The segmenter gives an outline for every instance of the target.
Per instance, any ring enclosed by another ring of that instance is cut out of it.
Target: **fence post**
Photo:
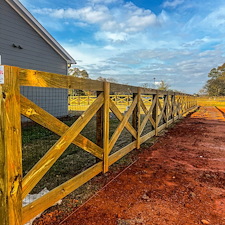
[[[133,93],[133,101],[136,96],[137,96],[137,104],[135,108],[134,109],[132,116],[132,125],[136,131],[137,132],[136,141],[136,148],[139,149],[140,149],[140,118],[141,114],[140,110],[141,110],[140,106],[141,96],[141,88],[139,87],[137,91],[137,93]],[[132,141],[133,141],[136,139],[132,137]]]
[[[118,105],[118,97],[119,96],[115,95],[115,104]]]
[[[22,161],[21,138],[20,99],[19,78],[18,80],[19,73],[19,69],[15,67],[5,66],[1,68],[5,68],[1,70],[4,75],[4,84],[0,84],[0,105],[1,109],[0,114],[0,133],[1,131],[0,138],[0,218],[1,224],[6,225],[21,225],[22,223],[22,178]]]
[[[188,110],[188,96],[184,96],[184,112],[185,114]]]
[[[172,110],[171,108],[172,112],[171,119],[172,119],[174,123],[175,119],[175,92],[173,92],[173,94],[171,96],[171,104]]]
[[[138,94],[137,105],[137,121],[138,119],[137,124],[137,149],[140,149],[141,139],[140,141],[140,137],[141,133],[140,135],[141,118],[141,89],[139,86],[138,90]]]
[[[185,97],[182,93],[181,102],[181,117],[182,119],[184,112],[185,114]]]
[[[182,109],[182,103],[181,98],[181,94],[179,94],[179,96],[177,100],[178,114],[178,118],[181,119]]]
[[[104,106],[103,106],[97,111],[96,116],[96,143],[99,147],[103,148],[103,116]],[[97,91],[97,97],[103,92],[101,91]],[[99,162],[100,161],[99,158],[96,157],[96,162]]]
[[[186,96],[186,112],[189,111],[189,96]]]
[[[90,105],[90,92],[88,90],[88,95],[87,104]]]
[[[167,95],[164,95],[164,104],[167,104],[165,106],[164,113],[166,118],[165,123],[166,123],[166,127],[168,127],[168,98],[169,96],[167,91]]]
[[[108,170],[109,166],[108,156],[109,156],[109,122],[109,108],[110,90],[110,83],[106,82],[104,82],[104,111],[103,128],[103,142],[104,156],[103,171],[105,174]]]
[[[158,126],[159,122],[158,119],[158,115],[159,99],[159,95],[157,90],[155,95],[154,93],[153,95],[153,99],[157,98],[156,99],[156,102],[154,108],[153,106],[152,117],[155,122],[155,136],[159,135],[158,134]]]

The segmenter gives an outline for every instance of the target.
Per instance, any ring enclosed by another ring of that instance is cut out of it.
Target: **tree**
[[[165,81],[161,80],[158,85],[158,89],[160,90],[167,91],[169,90],[169,86]]]
[[[209,94],[207,95],[214,96],[225,96],[225,62],[223,65],[218,67],[219,68],[214,68],[209,72],[208,77],[210,78],[207,82],[203,89]]]
[[[110,77],[109,78],[105,78],[100,76],[100,77],[97,78],[97,80],[104,82],[117,83],[119,82],[114,78]]]
[[[149,88],[149,84],[148,83],[144,83],[140,86],[144,88]]]
[[[72,76],[79,78],[85,79],[89,79],[89,75],[87,71],[85,70],[81,70],[78,68],[73,68],[69,69],[69,75]],[[78,90],[70,89],[68,94],[71,96],[83,96],[87,94],[82,90]]]
[[[85,79],[89,79],[89,75],[87,71],[85,70],[81,70],[78,68],[72,68],[70,69],[69,70],[69,75],[76,77]]]

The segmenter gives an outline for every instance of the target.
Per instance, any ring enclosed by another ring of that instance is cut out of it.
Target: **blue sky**
[[[24,5],[47,30],[71,55],[77,62],[76,67],[87,70],[91,78],[95,79],[100,76],[105,77],[112,77],[118,80],[118,82],[132,85],[141,86],[147,83],[150,88],[154,88],[154,77],[157,83],[163,80],[170,85],[170,88],[189,93],[198,92],[203,86],[208,79],[207,74],[212,68],[225,63],[225,0],[135,0],[131,1],[121,0],[38,0],[20,0]]]

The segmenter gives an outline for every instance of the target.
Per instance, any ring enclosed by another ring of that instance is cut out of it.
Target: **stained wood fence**
[[[68,109],[71,111],[85,111],[88,107],[88,106],[92,104],[97,97],[97,96],[92,95],[89,95],[85,96],[69,96],[68,99],[68,105],[69,105]],[[129,94],[124,95],[118,94],[112,94],[114,95],[110,95],[110,98],[117,107],[123,112],[127,110],[127,109],[131,104],[133,100],[133,96]],[[143,95],[145,96],[141,96],[143,102],[148,108],[152,103],[152,95]],[[144,113],[142,110],[142,114]]]
[[[4,66],[4,84],[0,85],[1,90],[0,93],[1,114],[0,119],[1,133],[0,168],[0,199],[1,203],[0,212],[0,218],[1,224],[12,225],[20,225],[25,223],[70,193],[101,172],[106,173],[111,165],[135,148],[139,149],[141,144],[152,137],[188,112],[196,107],[196,100],[193,96],[181,93],[173,92],[167,92],[130,86],[90,80],[85,80],[73,77],[32,70],[28,70],[15,67]],[[47,112],[25,97],[20,94],[20,86],[29,86],[74,89],[97,91],[98,96],[85,112],[69,127],[58,119]],[[91,167],[67,181],[33,202],[26,206],[22,207],[22,201],[31,191],[67,148],[71,143],[76,145],[98,158],[101,160]],[[60,136],[58,140],[48,151],[23,178],[22,173],[21,119],[21,115],[25,116]],[[116,105],[110,97],[110,92],[122,92],[126,92],[132,95],[132,102],[128,110],[125,114],[121,113]],[[97,140],[96,144],[80,134],[83,129],[94,116],[96,116],[97,126],[96,134]],[[112,149],[125,127],[133,137],[131,143],[112,154],[111,153]],[[109,113],[110,109],[113,112],[120,122],[117,128],[111,137],[109,135],[110,118]],[[152,96],[151,106],[148,109],[140,95],[147,94]],[[146,134],[142,133],[149,120],[153,129]],[[140,112],[142,109],[145,114],[144,119],[141,120]],[[132,123],[128,122],[130,117],[132,117]]]

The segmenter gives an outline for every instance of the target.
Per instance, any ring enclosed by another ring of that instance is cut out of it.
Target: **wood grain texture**
[[[124,117],[124,116],[117,107],[114,102],[110,99],[110,108],[111,110],[115,115],[118,119],[118,120],[122,121]],[[129,121],[125,124],[125,128],[128,129],[126,130],[130,132],[135,139],[136,141],[136,138],[137,134],[135,129],[133,127],[129,122]]]
[[[61,136],[69,129],[69,127],[58,119],[47,112],[25,97],[21,94],[21,114],[25,116],[35,122],[48,129],[58,135]],[[103,159],[103,149],[79,133],[78,136],[74,139],[72,143],[76,145],[86,151],[92,154],[100,159]]]
[[[120,123],[119,125],[113,134],[110,140],[109,145],[109,152],[111,151],[116,142],[124,128],[134,109],[137,103],[137,96],[136,96],[128,111],[126,113],[123,119]]]
[[[138,93],[133,93],[132,99],[133,99],[137,98],[137,102],[136,106],[135,106],[133,111],[132,114],[132,125],[135,130],[137,135],[136,134],[136,138],[135,139],[132,135],[132,141],[136,141],[137,144],[138,134],[138,99],[139,101]]]
[[[154,130],[142,136],[140,141],[142,145],[142,143],[143,143],[155,135],[155,131]]]
[[[141,134],[140,130],[141,124],[141,100],[142,102],[141,95],[141,88],[138,88],[136,93],[133,94],[133,98],[134,100],[136,96],[137,98],[137,103],[132,114],[132,124],[134,128],[135,129],[137,134],[136,141],[137,145],[136,143],[136,148],[139,149],[141,144],[140,143],[140,138]],[[134,139],[131,140],[134,141]]]
[[[109,165],[111,165],[116,162],[131,151],[136,148],[136,141],[134,141],[132,142],[126,146],[112,154],[112,155],[109,156]]]
[[[27,222],[31,219],[45,210],[61,199],[94,177],[101,172],[103,167],[103,164],[104,163],[100,162],[81,173],[76,176],[68,181],[57,187],[40,198],[31,203],[23,208],[23,218],[22,220],[23,224]]]
[[[165,106],[164,113],[164,122],[166,123],[166,127],[168,127],[168,107],[169,95],[167,94],[168,95],[164,95],[164,102]]]
[[[103,82],[94,80],[88,79],[77,78],[72,76],[67,76],[58,74],[34,70],[24,69],[21,68],[19,72],[20,85],[23,86],[49,87],[56,88],[76,89],[85,90],[99,91],[103,91]],[[167,94],[167,91],[165,91],[154,89],[144,88],[133,86],[114,83],[111,83],[111,91],[114,92],[121,92],[129,94],[136,93],[138,92],[138,88],[139,88],[141,93],[146,94],[156,94],[163,95]],[[178,95],[184,95],[183,93],[177,92],[169,92],[169,94],[171,94],[175,93]]]
[[[154,95],[153,94],[153,99],[156,99],[156,102],[153,108],[152,117],[155,122],[155,134],[157,137],[158,133],[158,127],[159,119],[158,121],[159,107],[159,103],[160,105],[159,100],[159,95],[158,93]]]
[[[104,98],[102,94],[95,100],[95,101],[75,122],[60,138],[49,150],[36,164],[27,174],[24,178],[22,184],[22,193],[23,199],[29,193],[45,174],[66,149],[72,142],[82,130],[98,110],[102,105],[103,103]]]
[[[137,107],[136,105],[137,111],[137,137],[136,144],[137,142],[136,147],[138,149],[140,149],[141,141],[140,142],[141,130],[141,99],[142,101],[141,96],[141,88],[138,88],[137,99]]]
[[[148,111],[143,101],[141,99],[141,107],[143,110],[145,114],[145,116],[141,124],[140,131],[140,133],[141,135],[145,127],[148,120],[150,121],[154,128],[155,130],[156,124],[154,120],[151,115],[153,113],[153,109],[155,106],[156,102],[156,98],[154,98],[152,102],[152,104],[149,110]]]
[[[96,116],[96,141],[97,145],[101,147],[102,149],[103,147],[103,118],[104,110],[103,106],[97,111]],[[104,95],[104,92],[102,92],[98,91],[97,94],[97,98],[100,94]],[[98,162],[98,159],[97,160]]]
[[[8,66],[4,66],[4,75],[5,83],[0,86],[1,91],[0,96],[0,105],[1,109],[0,122],[1,129],[0,142],[0,197],[1,202],[0,213],[0,223],[4,225],[21,225],[22,217],[22,213],[21,209],[22,205],[21,189],[22,173],[22,161],[21,132],[20,109],[20,93],[18,79],[18,68]]]
[[[103,172],[106,173],[108,171],[109,167],[109,131],[109,118],[110,96],[110,83],[106,82],[104,82],[104,104],[103,129],[103,141],[104,157],[103,168]]]
[[[74,89],[85,90],[99,91],[103,91],[103,87],[102,82],[95,80],[86,79],[78,78],[71,76],[69,76],[57,74],[45,72],[33,70],[21,69],[20,72],[20,85],[23,86],[47,87],[56,88]]]

